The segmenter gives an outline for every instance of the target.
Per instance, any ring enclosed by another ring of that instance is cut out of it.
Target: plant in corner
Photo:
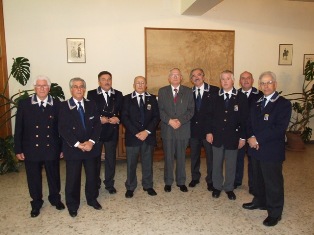
[[[28,98],[29,96],[35,94],[33,89],[19,91],[18,93],[11,95],[13,96],[6,95],[6,91],[11,77],[15,78],[17,82],[24,86],[26,85],[30,78],[30,64],[28,59],[24,57],[19,57],[14,59],[13,60],[11,71],[8,78],[4,84],[4,89],[0,93],[0,107],[9,105],[10,107],[8,110],[0,114],[0,129],[9,121],[16,116],[16,109],[18,105],[19,100]],[[9,172],[18,172],[19,162],[15,157],[14,148],[14,142],[13,137],[14,136],[10,135],[0,139],[0,175]],[[65,97],[62,88],[56,83],[51,83],[50,94],[55,98],[64,99]]]
[[[284,95],[288,99],[292,102],[292,110],[293,110],[289,125],[287,134],[291,134],[299,135],[304,143],[310,142],[312,134],[312,129],[309,125],[311,120],[314,116],[313,110],[314,104],[314,62],[308,61],[305,67],[305,72],[303,84],[301,92],[297,92]],[[288,150],[289,148],[289,139],[288,141]]]

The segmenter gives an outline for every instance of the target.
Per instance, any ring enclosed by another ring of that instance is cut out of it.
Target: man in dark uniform
[[[105,151],[105,177],[104,181],[105,187],[110,194],[115,194],[116,190],[114,186],[114,182],[116,163],[116,151],[119,133],[120,113],[122,105],[123,96],[121,92],[117,90],[112,88],[112,74],[107,71],[103,71],[98,74],[98,78],[99,88],[89,91],[87,95],[87,99],[94,100],[97,105],[97,109],[100,116],[102,127],[100,138],[101,143],[104,147]],[[99,156],[97,160],[97,175],[100,176],[101,164],[101,150]],[[101,178],[99,178],[99,188],[101,184]]]
[[[156,129],[159,122],[160,121],[159,114],[158,104],[155,96],[146,92],[147,83],[145,78],[141,76],[137,76],[134,80],[134,85],[133,83],[134,91],[130,94],[126,95],[124,98],[122,113],[122,122],[126,129],[125,136],[125,140],[127,159],[127,178],[125,185],[127,190],[125,194],[125,198],[132,198],[134,191],[137,186],[137,181],[136,170],[139,154],[141,159],[142,167],[142,182],[143,190],[147,192],[150,196],[158,195],[153,188],[153,152],[156,145]]]
[[[235,200],[236,196],[233,191],[237,157],[237,151],[245,145],[245,128],[248,112],[248,104],[247,97],[242,93],[237,91],[234,87],[234,77],[232,71],[226,70],[220,74],[221,89],[217,98],[214,102],[215,103],[211,127],[211,131],[212,135],[208,137],[208,141],[213,144],[213,185],[214,187],[212,195],[214,198],[218,198],[222,190],[224,190],[230,200]],[[225,161],[225,177],[223,174],[223,167]]]
[[[195,106],[195,111],[194,115],[191,120],[191,136],[190,140],[191,162],[191,173],[192,179],[190,183],[189,182],[189,187],[195,187],[199,182],[201,176],[200,169],[200,163],[201,147],[203,146],[206,154],[207,176],[206,175],[207,189],[211,192],[213,187],[212,178],[213,156],[211,143],[208,142],[206,138],[209,133],[209,129],[211,121],[210,117],[212,116],[213,108],[213,97],[217,96],[219,91],[218,87],[210,85],[204,82],[204,71],[200,68],[195,68],[190,73],[190,78],[194,86],[192,89],[194,94]]]
[[[58,132],[58,116],[60,101],[54,99],[49,94],[51,83],[48,77],[44,76],[38,76],[34,82],[35,94],[30,97],[19,102],[17,112],[15,124],[14,146],[16,157],[20,160],[24,160],[29,191],[30,195],[32,199],[31,204],[32,208],[31,213],[31,217],[36,217],[40,214],[40,210],[43,204],[42,196],[42,167],[45,167],[49,190],[48,201],[59,210],[66,208],[61,201],[60,188],[60,175],[59,162],[61,155],[61,141]]]
[[[259,78],[259,84],[264,96],[250,106],[250,113],[247,128],[248,142],[250,146],[248,153],[252,156],[253,176],[254,197],[252,202],[243,204],[243,208],[251,210],[258,209],[264,210],[267,209],[268,217],[262,222],[266,226],[275,226],[281,219],[284,203],[284,182],[282,172],[282,165],[285,158],[285,133],[289,123],[291,115],[291,102],[279,95],[276,89],[277,85],[276,76],[273,72],[268,71],[261,74]]]
[[[251,103],[255,102],[264,94],[254,87],[253,86],[254,81],[253,76],[250,72],[244,71],[246,72],[241,73],[239,82],[241,86],[240,90],[238,91],[243,93],[247,96],[249,105],[250,108]],[[247,142],[246,145],[242,148],[238,150],[237,161],[235,180],[234,184],[234,188],[238,188],[237,187],[242,185],[243,176],[244,168],[244,158],[247,151],[248,146]],[[248,159],[248,177],[249,193],[252,194],[253,192],[253,177],[251,160],[251,156],[247,155]]]
[[[76,217],[80,203],[81,177],[82,165],[84,165],[86,178],[85,187],[85,192],[87,204],[97,210],[103,209],[99,203],[98,204],[97,198],[99,194],[97,184],[97,180],[99,176],[96,169],[97,165],[97,157],[99,157],[100,146],[99,139],[101,128],[100,116],[99,116],[95,102],[83,98],[86,90],[86,84],[84,80],[80,78],[72,78],[69,83],[72,96],[70,99],[60,104],[59,121],[59,132],[63,140],[63,151],[66,162],[66,184],[65,188],[66,202],[70,216]]]

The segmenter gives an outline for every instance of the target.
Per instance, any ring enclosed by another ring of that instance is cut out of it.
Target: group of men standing
[[[200,183],[200,158],[202,145],[205,149],[207,170],[206,181],[208,190],[212,192],[212,197],[219,198],[221,191],[225,191],[230,200],[236,200],[234,189],[242,184],[244,159],[246,151],[249,158],[249,190],[254,196],[253,202],[243,204],[244,209],[268,209],[268,216],[263,223],[267,226],[275,226],[281,218],[284,198],[283,189],[282,164],[284,157],[284,137],[291,113],[291,104],[276,92],[277,83],[275,73],[265,72],[258,78],[261,92],[252,86],[254,81],[251,73],[243,72],[240,76],[241,90],[234,89],[234,75],[229,69],[220,74],[220,88],[205,83],[205,72],[200,68],[193,69],[190,74],[190,80],[194,85],[192,89],[181,84],[183,77],[178,67],[170,70],[168,78],[169,85],[159,89],[158,98],[146,91],[147,85],[146,77],[136,76],[133,85],[134,91],[123,97],[121,92],[112,88],[112,74],[105,70],[98,74],[99,88],[89,91],[85,100],[86,82],[80,78],[72,78],[69,83],[72,98],[62,103],[49,96],[50,80],[44,76],[38,76],[34,82],[35,95],[19,103],[16,120],[15,135],[15,150],[17,158],[25,161],[25,165],[32,207],[31,216],[37,217],[43,204],[41,170],[45,167],[49,189],[49,202],[59,210],[65,209],[60,194],[60,180],[59,159],[64,156],[66,163],[66,178],[65,195],[67,208],[72,217],[76,217],[80,202],[81,171],[84,166],[86,176],[85,193],[88,205],[97,210],[103,209],[97,200],[101,183],[100,171],[102,149],[105,148],[105,169],[104,184],[110,195],[117,192],[114,183],[116,160],[116,151],[120,123],[124,124],[127,161],[126,198],[132,198],[137,187],[136,169],[139,156],[142,164],[142,188],[151,196],[157,195],[153,185],[153,153],[156,142],[156,128],[161,121],[161,135],[164,153],[164,192],[171,192],[174,181],[182,192],[187,192],[185,158],[186,148],[190,144],[191,162],[191,181],[188,187],[194,187]]]

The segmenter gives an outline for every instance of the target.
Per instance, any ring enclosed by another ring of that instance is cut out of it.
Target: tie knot
[[[245,92],[246,97],[248,94],[248,92]]]
[[[142,100],[143,95],[139,95],[139,96]]]
[[[177,93],[178,91],[177,87],[176,89],[175,87],[174,92]]]
[[[44,104],[44,101],[41,101],[41,106],[45,105]]]
[[[229,94],[227,93],[225,93],[226,97],[226,99],[229,99]]]
[[[80,101],[78,102],[79,106],[81,106],[81,102]]]
[[[108,92],[106,90],[105,94],[108,96],[109,96]]]

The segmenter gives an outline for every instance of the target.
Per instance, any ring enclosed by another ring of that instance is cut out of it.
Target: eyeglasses
[[[77,86],[75,85],[71,87],[74,89],[85,89],[85,86],[81,85],[82,86]]]
[[[271,85],[275,83],[275,81],[271,81],[273,80],[266,82],[260,82],[260,85],[263,86],[267,85]]]
[[[35,85],[36,88],[40,89],[44,88],[42,89],[47,89],[50,87],[47,85]]]
[[[145,85],[145,82],[138,82],[134,84],[140,86],[141,85]]]
[[[181,76],[181,74],[171,74],[170,77],[175,78],[180,78]]]

